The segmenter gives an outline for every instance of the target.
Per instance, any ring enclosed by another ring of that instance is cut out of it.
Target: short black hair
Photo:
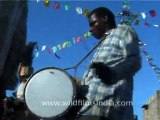
[[[105,7],[100,7],[96,8],[89,13],[88,18],[89,18],[94,14],[98,17],[102,17],[107,16],[108,18],[108,22],[113,25],[115,26],[116,24],[115,20],[115,16],[112,11]]]

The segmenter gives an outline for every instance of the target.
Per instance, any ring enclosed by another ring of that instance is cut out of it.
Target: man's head
[[[89,16],[88,14],[88,19],[90,28],[90,32],[92,32],[92,34],[95,38],[100,39],[104,36],[105,32],[111,29],[116,27],[115,18],[113,13],[108,9],[104,7],[101,7],[97,8],[90,12]]]

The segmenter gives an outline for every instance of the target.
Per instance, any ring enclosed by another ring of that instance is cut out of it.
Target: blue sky
[[[27,29],[28,27],[27,34],[27,41],[36,41],[40,50],[41,46],[45,45],[51,48],[56,45],[64,43],[66,41],[75,39],[80,36],[83,40],[79,43],[72,44],[72,46],[57,51],[57,55],[61,58],[57,58],[53,53],[49,54],[45,49],[45,51],[41,51],[38,57],[34,58],[33,65],[35,72],[40,69],[48,67],[56,67],[62,69],[73,66],[81,60],[83,56],[91,50],[95,45],[99,41],[92,37],[92,36],[88,39],[84,39],[83,36],[89,29],[87,19],[85,16],[76,12],[76,7],[80,7],[84,10],[85,9],[93,10],[94,8],[102,6],[107,7],[113,11],[116,14],[120,13],[122,9],[122,1],[63,1],[59,1],[60,5],[60,9],[54,9],[53,7],[54,1],[51,2],[49,7],[44,7],[43,2],[36,2],[36,0],[28,3],[29,7]],[[138,34],[141,41],[147,44],[145,47],[146,51],[154,58],[153,63],[159,66],[160,57],[158,52],[160,49],[159,45],[160,41],[160,37],[159,35],[160,31],[160,27],[154,27],[153,24],[160,24],[160,6],[159,8],[160,1],[146,1],[138,0],[136,1],[131,1],[131,7],[130,11],[134,13],[146,12],[147,17],[146,20],[152,25],[149,27],[145,26],[143,20],[141,16],[139,16],[140,24],[138,25],[133,25]],[[144,55],[142,53],[142,67],[140,71],[136,74],[134,82],[134,94],[133,98],[134,106],[134,111],[138,116],[140,120],[142,120],[142,111],[141,106],[146,103],[149,98],[159,89],[159,82],[157,78],[157,74],[152,70],[147,61]],[[83,64],[78,67],[77,77],[82,77],[83,74],[92,55],[86,60]],[[156,10],[157,16],[152,18],[148,12],[150,10]],[[63,6],[67,4],[71,5],[69,10],[65,10]],[[68,73],[74,76],[74,71],[69,69]],[[119,19],[121,18],[117,19],[117,23],[121,20]]]

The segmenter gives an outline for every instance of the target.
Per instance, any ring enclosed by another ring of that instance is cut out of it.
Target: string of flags
[[[130,10],[131,5],[130,2],[127,1],[123,2],[122,3],[122,11],[121,13],[114,15],[117,17],[122,17],[121,23],[132,25],[130,24],[139,25],[140,25],[141,22],[139,17],[140,15],[143,20],[143,24],[148,27],[151,26],[156,27],[160,27],[160,25],[156,24],[152,24],[147,21],[148,13],[150,16],[151,17],[155,17],[157,16],[157,12],[154,10],[150,10],[147,12],[144,11],[136,13],[131,13]]]
[[[75,41],[75,38],[73,38],[72,42],[71,40],[69,41],[65,41],[64,43],[60,44],[57,45],[52,47],[53,48],[50,48],[44,45],[44,47],[43,45],[41,51],[43,51],[47,48],[48,53],[52,53],[52,52],[54,53],[56,57],[60,59],[60,57],[55,53],[58,51],[62,49],[67,47],[71,47],[72,45],[73,44],[81,42],[82,38],[83,37],[78,37]],[[89,12],[90,12],[89,9],[85,9],[84,11],[81,7],[76,7],[76,10],[77,14],[81,14],[85,16],[88,16]],[[56,9],[60,9],[61,6],[59,2],[54,2],[53,4],[53,8]],[[44,0],[44,5],[45,7],[49,7],[51,4],[51,0]],[[65,10],[67,11],[71,9],[71,5],[69,4],[65,4],[64,7]],[[88,32],[84,34],[84,38],[86,39],[90,38],[88,37],[91,36],[91,34],[92,33]],[[36,48],[34,56],[37,57],[39,56],[39,50],[37,46],[37,50]],[[37,4],[39,1],[40,0],[37,0]]]
[[[140,25],[141,22],[139,18],[138,20],[139,16],[141,16],[143,20],[143,24],[148,27],[150,26],[159,27],[160,25],[156,24],[152,24],[148,22],[146,18],[147,18],[147,13],[145,12],[142,12],[138,13],[130,13],[129,14],[127,18],[125,20],[124,18],[122,22],[129,24],[135,23],[133,24],[136,25]],[[151,17],[155,17],[156,15],[156,11],[155,10],[151,10],[147,12],[151,14],[150,15]],[[129,13],[124,12],[125,13],[120,13],[121,16],[121,14],[124,15]],[[119,15],[118,13],[117,17]]]
[[[143,23],[144,25],[150,27],[148,26],[160,27],[160,25],[156,24],[152,24],[148,22],[146,18],[148,17],[147,14],[148,13],[149,13],[151,17],[155,17],[157,16],[157,12],[154,10],[150,10],[147,12],[141,11],[143,12],[135,13],[131,13],[130,11],[131,5],[129,1],[126,1],[122,2],[122,12],[118,14],[114,15],[117,17],[123,17],[121,21],[121,23],[130,24],[134,23],[134,25],[139,25],[141,22],[139,18],[139,16],[141,16],[143,20]],[[69,3],[64,4],[66,5],[61,5],[60,2],[56,1],[54,1],[53,4],[53,9],[57,9],[64,8],[66,11],[71,10],[72,7],[71,6]],[[82,15],[87,16],[89,14],[90,10],[88,9],[82,9],[82,7],[78,6],[80,7],[76,7],[75,9],[78,15],[79,14],[84,14]],[[46,7],[50,7],[51,5],[51,0],[44,0],[44,6]],[[36,1],[39,2],[39,0]]]
[[[122,2],[122,9],[121,13],[115,14],[115,18],[122,17],[121,22],[121,24],[126,24],[130,25],[132,24],[136,25],[140,25],[141,21],[139,20],[142,18],[143,22],[144,25],[148,27],[151,26],[158,27],[156,28],[160,27],[160,25],[156,24],[152,24],[147,21],[148,13],[150,16],[151,17],[155,17],[157,16],[157,12],[154,10],[150,10],[147,12],[144,11],[136,13],[133,13],[130,11],[131,5],[129,1],[126,1]],[[75,39],[74,37],[72,40],[66,41],[60,44],[56,45],[52,47],[47,47],[49,46],[44,45],[40,47],[36,46],[34,57],[38,57],[40,52],[40,51],[44,51],[47,50],[49,54],[54,53],[57,58],[59,59],[61,58],[57,55],[57,51],[61,50],[65,48],[70,47],[75,44],[81,42],[83,38],[88,39],[91,35],[91,33],[90,32],[86,32],[83,37],[80,36]],[[157,65],[153,64],[153,59],[143,47],[147,45],[139,41],[139,45],[142,50],[142,52],[145,56],[150,66],[158,75],[158,79],[160,80],[160,69]],[[69,4],[68,3],[63,6],[58,2],[54,1],[56,2],[53,2],[53,8],[56,9],[64,8],[64,10],[68,11],[73,7]],[[88,15],[90,11],[89,9],[82,9],[82,7],[78,6],[80,7],[76,7],[75,9],[77,13],[77,14],[81,14],[85,16],[89,16]],[[44,6],[46,7],[50,7],[51,5],[51,0],[44,0]],[[39,2],[39,0],[36,1]],[[139,18],[140,16],[141,18]]]
[[[160,79],[160,69],[157,65],[153,64],[153,60],[154,60],[148,53],[145,49],[144,47],[147,45],[142,42],[139,42],[139,45],[141,49],[143,54],[145,55],[146,59],[148,62],[150,66],[155,72],[158,76],[159,81]]]
[[[75,9],[78,14],[84,14],[82,15],[87,16],[89,13],[90,12],[89,9],[84,9],[83,11],[82,7],[76,7],[76,9]],[[56,1],[54,2],[53,3],[53,8],[56,9],[60,9],[61,7],[61,6],[60,2]],[[51,4],[51,0],[44,0],[44,5],[45,7],[49,7]],[[67,11],[71,9],[71,5],[68,3],[64,5],[63,8]],[[39,2],[39,0],[36,1]]]
[[[88,39],[91,35],[91,33],[90,32],[86,32],[82,38],[82,36],[78,36],[75,40],[75,38],[72,38],[72,40],[69,40],[57,45],[55,45],[51,47],[44,45],[43,45],[40,47],[36,46],[34,54],[34,57],[39,57],[40,51],[45,51],[46,49],[49,54],[54,53],[56,57],[60,59],[60,58],[56,53],[60,50],[65,48],[70,47],[75,44],[82,42],[83,39]]]
[[[142,12],[134,14],[130,12],[130,8],[131,4],[127,1],[126,1],[121,4],[123,4],[122,9],[122,13],[119,14],[123,16],[128,16],[124,19],[122,19],[121,23],[122,21],[122,25],[123,23],[131,25],[132,22],[135,21],[135,25],[139,25],[140,24],[140,20],[138,18],[139,15],[141,15],[143,20],[144,20],[144,25],[146,26],[150,26],[151,24],[146,21],[147,16],[146,13],[147,12]],[[146,59],[148,62],[150,66],[155,72],[157,74],[159,81],[160,79],[160,69],[157,65],[153,64],[153,59],[148,53],[145,49],[144,46],[146,46],[146,44],[142,42],[139,42],[139,45],[141,49],[143,54],[145,55]],[[157,13],[156,12],[155,10],[150,10],[149,13],[151,17],[155,17]],[[159,25],[155,24],[152,25],[155,27],[159,27]]]

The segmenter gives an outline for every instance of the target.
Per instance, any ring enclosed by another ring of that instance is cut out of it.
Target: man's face
[[[88,20],[89,20],[90,31],[95,38],[97,39],[101,39],[104,35],[106,31],[106,27],[105,20],[104,18],[100,18],[98,17],[94,14],[92,14]]]

